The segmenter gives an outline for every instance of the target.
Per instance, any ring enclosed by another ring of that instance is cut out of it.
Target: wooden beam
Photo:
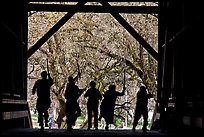
[[[110,14],[126,29],[140,44],[150,53],[150,54],[154,59],[158,61],[158,54],[146,41],[138,32],[137,34],[137,31],[130,25],[129,24],[119,13],[114,13],[116,12]],[[102,5],[105,5],[106,7],[110,6],[111,8],[111,5],[110,4],[106,2],[102,2]]]
[[[22,100],[8,99],[2,99],[2,103],[5,104],[27,104],[27,101],[26,100]]]
[[[3,118],[1,119],[6,120],[12,119],[25,117],[29,117],[29,112],[28,111],[30,110],[25,110],[23,111],[18,111],[6,112],[2,112],[2,116]]]
[[[158,12],[158,6],[114,6],[108,7],[104,6],[88,5],[81,6],[80,9],[78,6],[74,5],[69,5],[51,4],[29,4],[28,7],[28,11],[42,11],[59,12],[85,12],[102,13],[109,13],[113,12],[122,13],[140,13],[153,14],[157,14]]]
[[[64,25],[75,13],[76,12],[70,12],[68,13],[57,22],[47,33],[32,46],[27,52],[27,59],[41,47],[50,37]],[[79,7],[84,5],[87,2],[81,2],[79,3],[75,6],[79,6]]]
[[[27,0],[27,2],[158,2],[161,0]]]

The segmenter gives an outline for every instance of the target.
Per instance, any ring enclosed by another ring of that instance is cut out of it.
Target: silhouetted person
[[[69,76],[68,79],[68,81],[65,92],[66,106],[66,114],[67,130],[71,131],[72,130],[72,126],[76,125],[75,124],[75,120],[76,122],[77,117],[81,115],[81,110],[77,101],[79,97],[81,94],[80,90],[76,84],[75,86],[75,79],[71,76]]]
[[[50,88],[53,84],[53,80],[50,75],[50,74],[45,71],[41,72],[41,75],[42,79],[37,80],[34,85],[32,91],[33,96],[36,92],[37,90],[37,101],[36,108],[38,112],[38,121],[42,131],[44,128],[44,119],[45,121],[45,126],[48,127],[48,108],[49,108],[51,103],[50,94]],[[48,75],[48,79],[47,77]]]
[[[109,124],[113,124],[114,116],[114,110],[116,99],[119,96],[123,96],[125,91],[125,87],[123,87],[123,91],[121,92],[116,91],[116,86],[114,85],[110,85],[108,90],[104,93],[103,97],[104,97],[101,104],[100,109],[100,115],[99,120],[101,120],[102,116],[105,120],[106,124],[105,130],[109,130]]]
[[[92,129],[92,112],[94,115],[94,126],[97,131],[98,127],[98,112],[99,100],[103,99],[102,98],[102,96],[99,90],[95,88],[96,84],[95,81],[91,81],[90,83],[90,87],[84,95],[84,97],[88,97],[87,107],[88,115],[88,129],[89,131],[91,127]]]
[[[148,109],[147,105],[148,103],[148,99],[153,97],[153,95],[149,93],[148,94],[145,86],[141,86],[140,89],[137,94],[137,98],[135,112],[133,124],[133,126],[132,130],[135,131],[136,125],[137,127],[138,122],[142,115],[143,117],[143,129],[142,127],[143,132],[146,132],[147,128],[146,130],[148,123]]]

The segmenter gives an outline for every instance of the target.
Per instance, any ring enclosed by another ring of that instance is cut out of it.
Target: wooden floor
[[[133,131],[130,129],[122,129],[118,130],[114,129],[110,129],[109,131],[105,131],[104,129],[95,130],[77,129],[73,129],[72,131],[68,131],[65,129],[45,129],[44,131],[40,131],[40,129],[28,128],[22,128],[18,129],[12,129],[5,131],[1,134],[1,137],[4,136],[27,136],[25,137],[33,136],[60,136],[58,137],[65,136],[96,136],[94,137],[103,136],[167,136],[166,134],[158,132],[159,131],[147,131],[147,133],[143,133],[142,130],[139,130]]]
[[[96,137],[105,136],[112,136],[110,137],[118,136],[116,137],[122,136],[131,137],[129,136],[140,137],[150,137],[148,136],[157,137],[199,137],[203,136],[203,130],[184,129],[184,130],[178,132],[168,133],[162,133],[158,131],[152,131],[154,130],[148,131],[146,132],[148,133],[143,133],[142,130],[139,130],[133,131],[130,129],[110,129],[109,131],[105,131],[104,129],[95,130],[77,129],[73,129],[72,131],[68,131],[65,129],[47,129],[47,127],[44,131],[40,131],[40,129],[34,128],[18,128],[16,129],[11,129],[4,131],[1,133],[1,137],[3,136],[6,137],[11,137],[9,136],[16,137],[16,136],[23,137],[21,136],[28,137],[32,136],[35,137],[43,137],[47,136],[56,137],[54,136],[62,137],[67,136],[65,137],[72,136],[92,136]]]

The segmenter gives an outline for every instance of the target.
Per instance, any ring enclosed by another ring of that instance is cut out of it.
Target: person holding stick
[[[51,104],[50,93],[50,89],[53,84],[53,80],[50,75],[49,73],[49,69],[47,67],[48,71],[48,74],[47,71],[42,71],[41,74],[41,79],[39,79],[35,82],[33,87],[32,90],[32,95],[34,95],[37,91],[37,99],[36,108],[38,112],[38,121],[40,128],[41,126],[41,131],[45,130],[44,129],[44,125],[46,127],[48,127],[48,116],[49,118],[48,109],[49,109]]]
[[[102,103],[101,101],[100,109],[100,113],[99,122],[102,118],[102,117],[104,118],[106,123],[105,130],[108,131],[109,129],[109,125],[115,123],[113,122],[114,120],[114,109],[116,100],[118,96],[123,96],[125,93],[126,88],[124,85],[122,92],[116,91],[116,85],[112,84],[113,85],[109,85],[109,89],[104,93]]]

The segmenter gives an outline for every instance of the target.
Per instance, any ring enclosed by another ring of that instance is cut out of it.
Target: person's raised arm
[[[53,80],[49,72],[48,73],[48,80],[49,80],[51,85],[54,84]]]

